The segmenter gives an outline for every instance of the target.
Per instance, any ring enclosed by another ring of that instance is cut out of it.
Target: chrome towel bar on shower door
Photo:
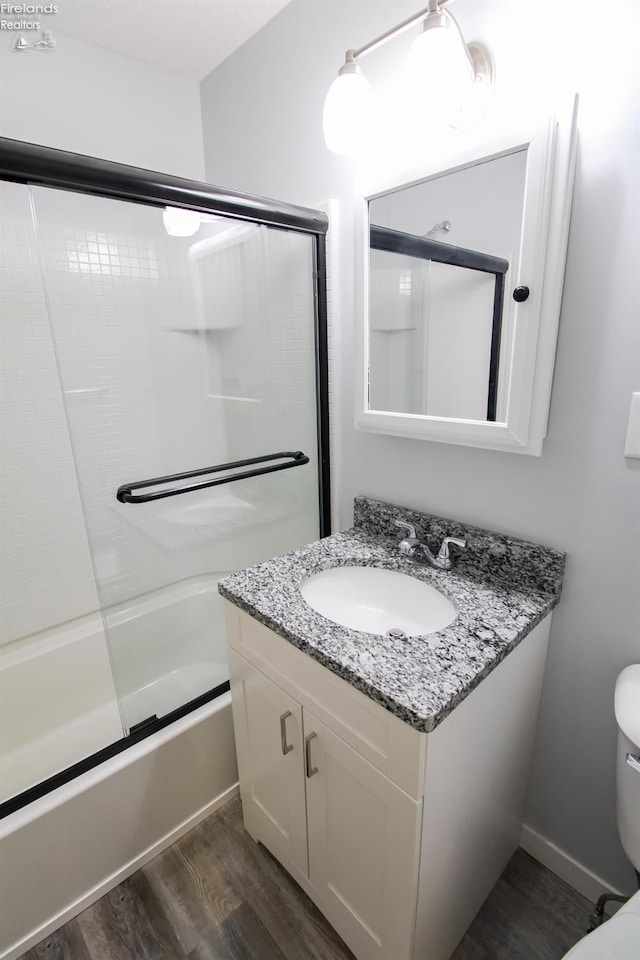
[[[116,493],[117,500],[123,503],[138,503],[152,501],[256,476],[304,465],[309,462],[309,458],[301,451],[289,451],[222,464],[196,470],[121,485]],[[196,483],[150,493],[136,494],[131,491],[143,488],[150,487],[248,466],[286,458],[286,462],[274,464]]]

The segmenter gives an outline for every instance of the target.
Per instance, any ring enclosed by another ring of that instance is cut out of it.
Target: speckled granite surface
[[[554,607],[560,596],[565,557],[563,553],[468,525],[361,497],[355,499],[354,527],[220,580],[219,593],[419,731],[432,731],[471,691]],[[446,629],[423,637],[392,639],[341,627],[314,611],[301,597],[299,587],[303,580],[319,570],[341,565],[375,566],[406,573],[434,585],[454,603],[459,614]],[[447,573],[399,555],[397,545],[401,536],[394,523],[397,518],[415,524],[418,536],[436,552],[445,535],[467,539],[467,549],[456,552],[456,566]]]

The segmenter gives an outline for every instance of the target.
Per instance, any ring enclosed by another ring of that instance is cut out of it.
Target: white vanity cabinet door
[[[302,727],[302,708],[297,702],[234,651],[229,649],[230,676],[234,694],[232,703],[245,827],[253,837],[262,841],[285,866],[294,867],[307,876],[308,870]]]
[[[415,916],[422,802],[411,798],[331,731],[304,707],[303,713],[306,760],[305,766],[310,882],[321,898],[324,913],[360,960],[410,960]]]

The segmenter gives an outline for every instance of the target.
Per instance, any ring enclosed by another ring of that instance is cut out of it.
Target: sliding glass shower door
[[[32,185],[31,200],[69,430],[124,730],[128,733],[187,704],[228,680],[224,630],[216,580],[225,574],[319,537],[318,437],[313,236],[207,214],[191,214],[191,236],[169,235],[162,208]]]

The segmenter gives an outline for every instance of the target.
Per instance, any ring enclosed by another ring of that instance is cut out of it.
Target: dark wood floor
[[[353,960],[352,954],[298,886],[262,846],[256,845],[243,829],[240,802],[235,798],[114,890],[27,953],[20,960],[188,960]],[[455,953],[453,960],[558,960],[584,933],[591,906],[584,898],[522,851],[518,850]]]

